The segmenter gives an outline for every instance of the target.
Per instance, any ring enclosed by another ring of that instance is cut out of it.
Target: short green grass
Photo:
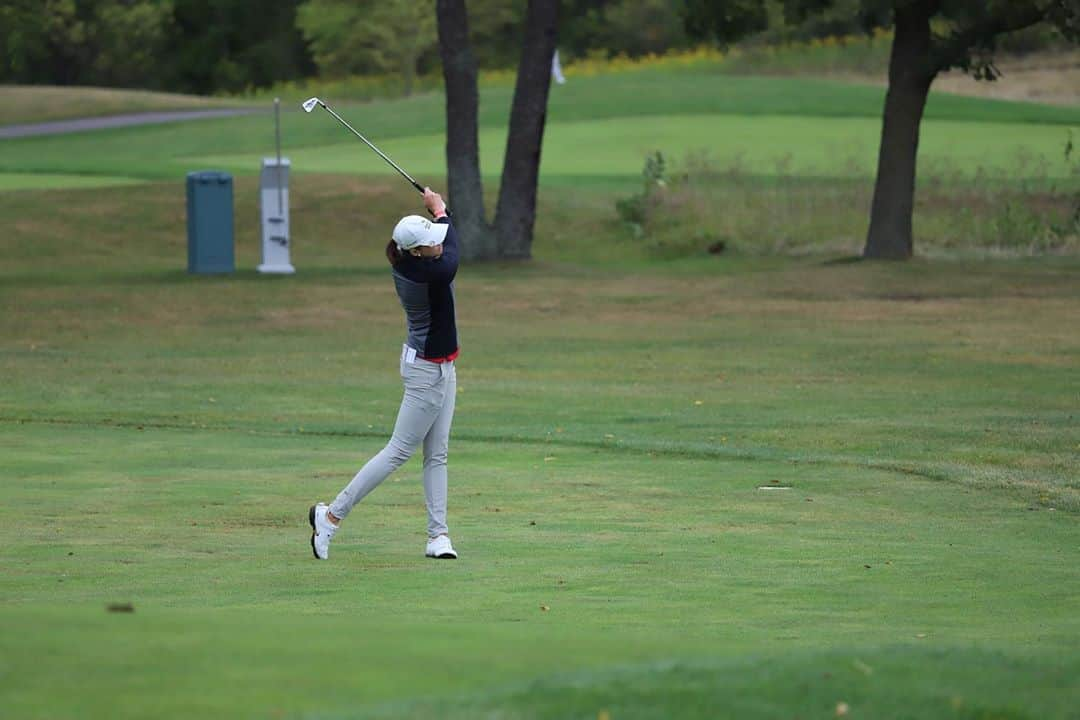
[[[0,269],[0,478],[0,702],[11,717],[504,717],[509,718],[822,717],[927,718],[1070,718],[1080,702],[1079,646],[1080,442],[1078,430],[1080,265],[1070,257],[971,262],[853,263],[836,256],[760,257],[738,254],[657,261],[622,245],[587,243],[607,194],[545,185],[533,264],[465,268],[457,287],[463,351],[451,459],[451,525],[462,560],[440,564],[422,558],[424,515],[415,459],[360,506],[337,538],[328,564],[311,560],[305,508],[332,495],[386,439],[401,395],[396,362],[403,324],[380,251],[388,226],[413,199],[396,179],[298,175],[293,188],[295,278],[258,278],[254,224],[238,223],[238,275],[227,277],[186,276],[182,201],[177,182],[90,190],[30,191],[0,195],[6,263]],[[254,216],[254,178],[237,181],[237,218]],[[110,603],[132,603],[135,613],[106,612]]]
[[[554,124],[546,131],[541,170],[546,182],[574,183],[585,177],[639,176],[645,155],[658,149],[677,164],[685,164],[687,159],[706,160],[719,172],[737,171],[765,177],[792,175],[807,177],[873,179],[881,132],[879,119],[778,116],[749,117],[743,114],[634,117]],[[920,147],[926,174],[943,167],[969,178],[979,173],[1011,181],[1035,177],[1043,181],[1073,178],[1073,168],[1062,155],[1069,138],[1069,129],[1063,126],[928,120],[923,125]],[[361,143],[347,141],[331,145],[299,148],[289,154],[293,167],[301,171],[376,174],[394,173],[393,169]],[[445,172],[442,135],[425,135],[386,141],[379,147],[413,175],[436,178]],[[507,134],[505,129],[489,128],[480,135],[481,171],[494,180],[500,175]],[[256,169],[265,153],[192,156],[184,159],[191,167],[220,167],[238,174]]]
[[[659,149],[674,157],[710,149],[725,163],[737,157],[756,172],[777,173],[777,165],[817,175],[866,176],[874,167],[884,89],[815,79],[737,77],[705,72],[641,73],[581,78],[552,90],[544,151],[544,181],[595,176],[637,181],[644,153]],[[179,124],[4,141],[0,172],[76,173],[158,179],[177,178],[208,163],[223,163],[236,173],[257,174],[261,157],[273,153],[274,131],[269,114]],[[1069,172],[1062,159],[1070,128],[1080,127],[1078,109],[980,100],[939,94],[932,97],[927,113],[924,161],[955,164],[961,170],[1006,168],[1011,177],[1061,177]],[[441,94],[433,93],[406,99],[337,107],[357,128],[415,175],[438,173],[443,166],[445,113]],[[394,172],[324,112],[308,115],[294,108],[281,116],[284,152],[294,159],[294,171]],[[499,176],[511,90],[495,86],[483,91],[480,108],[485,173]]]

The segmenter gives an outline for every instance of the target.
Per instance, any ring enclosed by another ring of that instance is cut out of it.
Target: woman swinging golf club
[[[400,370],[404,385],[404,395],[390,442],[366,463],[329,506],[320,502],[309,509],[309,521],[312,527],[311,546],[316,559],[328,559],[330,541],[351,509],[423,445],[423,480],[428,516],[428,539],[425,556],[449,560],[458,557],[449,538],[446,521],[448,441],[455,404],[456,383],[455,360],[458,354],[453,283],[458,266],[457,238],[440,195],[424,187],[424,203],[434,220],[411,214],[397,223],[386,249],[396,289],[406,315],[407,340],[401,351]]]

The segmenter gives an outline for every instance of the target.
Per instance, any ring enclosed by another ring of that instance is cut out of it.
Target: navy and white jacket
[[[399,298],[406,315],[408,337],[407,344],[416,350],[420,357],[434,361],[454,360],[458,351],[454,291],[453,283],[458,267],[458,244],[455,230],[448,217],[444,216],[434,222],[450,225],[444,240],[442,256],[435,259],[418,258],[406,253],[393,268],[393,277]]]

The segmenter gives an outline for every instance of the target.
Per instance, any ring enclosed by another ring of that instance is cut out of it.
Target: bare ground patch
[[[1080,105],[1080,51],[1066,54],[1049,56],[1037,55],[1024,58],[1006,58],[998,64],[1003,75],[995,82],[980,82],[963,73],[954,71],[942,75],[934,82],[937,90],[956,94],[1005,100],[1031,102],[1060,105]]]
[[[1036,54],[1024,57],[1003,57],[995,64],[1001,72],[1001,77],[991,82],[977,80],[960,71],[951,71],[940,74],[935,80],[932,90],[965,96],[1069,106],[1080,104],[1080,52]],[[832,79],[883,86],[887,84],[886,73],[834,73],[827,76]]]

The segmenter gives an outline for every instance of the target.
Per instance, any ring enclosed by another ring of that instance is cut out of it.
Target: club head
[[[314,109],[316,105],[321,104],[321,101],[316,97],[312,97],[302,103],[302,107],[305,112],[310,113]]]

